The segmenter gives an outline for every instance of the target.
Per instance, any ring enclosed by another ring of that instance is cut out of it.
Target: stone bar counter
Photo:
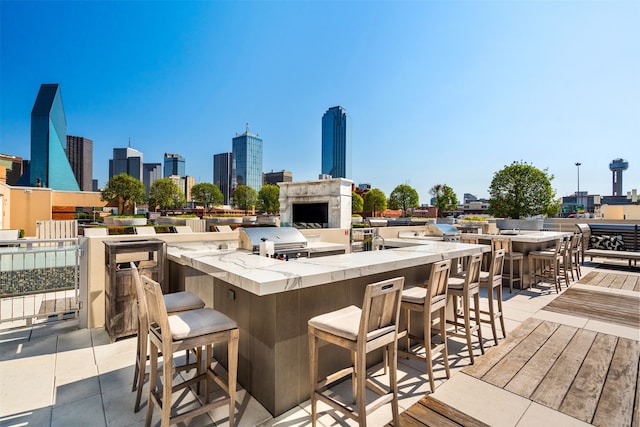
[[[309,398],[309,393],[307,320],[314,316],[351,305],[361,306],[365,285],[377,281],[400,276],[405,277],[405,286],[426,281],[432,262],[462,257],[489,251],[489,245],[476,245],[426,240],[390,239],[389,243],[394,249],[305,258],[287,261],[263,257],[241,249],[219,249],[217,245],[204,242],[174,243],[167,246],[171,280],[181,287],[198,295],[210,306],[236,320],[240,328],[238,382],[268,410],[276,417]],[[320,374],[349,365],[349,353],[333,351],[321,356]],[[331,251],[331,244],[316,242],[308,244],[311,251]],[[226,366],[226,348],[216,345],[215,356]],[[373,354],[370,363],[382,358],[380,354]]]

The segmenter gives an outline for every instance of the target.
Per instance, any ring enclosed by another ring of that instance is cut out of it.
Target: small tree
[[[198,183],[193,186],[191,190],[191,196],[194,202],[202,204],[206,209],[210,208],[214,205],[219,205],[223,203],[224,197],[218,186],[211,183]]]
[[[142,203],[146,201],[146,193],[144,185],[142,182],[125,173],[114,176],[110,179],[103,190],[101,195],[101,199],[110,203],[117,203],[118,213],[128,215],[133,215],[135,208],[135,203]]]
[[[457,209],[458,202],[457,197],[455,193],[452,188],[445,184],[436,184],[428,191],[434,198],[434,204],[438,209],[438,216],[443,217],[445,211],[449,211]]]
[[[385,194],[380,190],[376,188],[369,191],[365,194],[364,201],[364,211],[373,213],[371,214],[375,217],[376,212],[382,212],[386,210],[387,206],[387,200]]]
[[[183,192],[176,183],[169,178],[161,178],[163,179],[158,179],[153,182],[150,188],[149,197],[149,207],[155,209],[157,205],[162,209],[174,208],[179,207],[184,207],[185,203],[185,197]]]
[[[232,197],[234,206],[239,209],[246,210],[244,211],[250,210],[255,207],[257,202],[258,194],[253,188],[247,185],[239,185],[234,191]]]
[[[280,189],[278,185],[266,184],[261,187],[261,188],[258,194],[258,203],[259,209],[265,212],[270,213],[274,213],[279,212],[280,207],[279,198],[279,191]]]
[[[551,181],[554,177],[548,173],[524,162],[514,162],[495,173],[489,189],[490,194],[489,213],[495,216],[516,219],[523,217],[550,213],[555,202],[555,194],[551,186]]]
[[[392,206],[392,209],[401,209],[403,212],[403,216],[407,216],[407,211],[414,208],[418,206],[419,202],[419,198],[418,194],[416,190],[410,186],[405,184],[402,184],[395,187],[390,196],[389,205]]]
[[[358,194],[356,192],[352,192],[352,214],[357,213],[357,214],[361,214],[363,212],[364,202],[363,198]]]

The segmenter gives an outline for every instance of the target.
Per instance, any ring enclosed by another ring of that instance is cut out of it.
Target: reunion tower
[[[613,190],[613,196],[619,196],[623,195],[623,187],[622,172],[628,169],[628,162],[621,158],[617,158],[610,163],[609,168],[613,174],[612,180]]]

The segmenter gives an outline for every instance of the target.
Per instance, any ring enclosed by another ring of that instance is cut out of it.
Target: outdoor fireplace
[[[339,178],[313,181],[278,183],[280,187],[280,218],[282,226],[292,226],[298,228],[351,228],[351,193],[352,181]]]

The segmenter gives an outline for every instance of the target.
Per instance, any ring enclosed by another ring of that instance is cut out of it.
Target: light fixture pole
[[[580,178],[579,168],[581,165],[581,163],[580,162],[576,162],[575,165],[577,168],[577,184],[576,201],[576,205],[580,205],[579,201],[580,193],[580,182],[579,178]]]

